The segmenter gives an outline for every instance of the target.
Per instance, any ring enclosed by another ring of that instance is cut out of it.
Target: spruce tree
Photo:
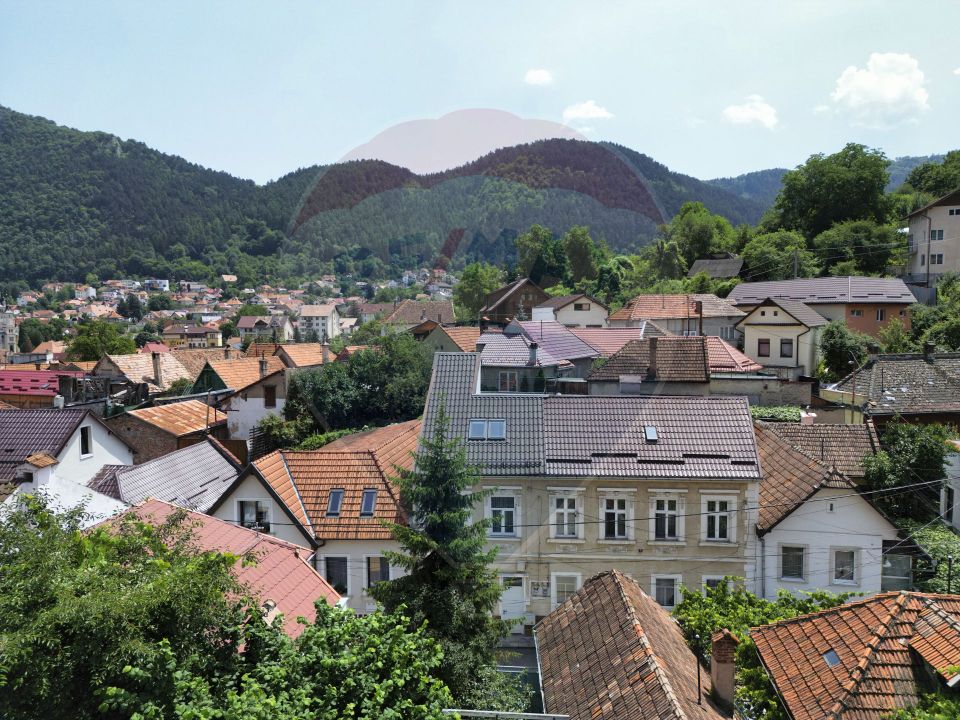
[[[388,612],[402,612],[415,628],[426,624],[426,632],[440,643],[444,656],[439,675],[452,691],[458,707],[506,711],[526,709],[527,700],[517,681],[496,671],[496,653],[501,640],[509,634],[511,624],[493,617],[502,590],[496,570],[491,566],[498,551],[486,548],[487,521],[470,523],[474,507],[485,495],[473,490],[480,478],[468,464],[462,439],[451,436],[449,419],[441,401],[435,421],[421,439],[412,471],[402,471],[394,481],[400,490],[409,525],[391,524],[391,530],[403,551],[386,555],[392,564],[406,569],[407,575],[374,586],[372,593]]]

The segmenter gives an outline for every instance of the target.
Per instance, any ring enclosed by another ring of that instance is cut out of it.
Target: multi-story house
[[[960,272],[960,188],[909,214],[906,219],[908,226],[908,261],[904,278],[907,282],[923,284],[929,287],[934,285],[945,272]]]
[[[747,356],[770,371],[785,379],[795,380],[802,376],[812,376],[816,373],[820,357],[820,333],[829,321],[810,306],[798,301],[775,298],[767,298],[754,305],[737,326],[743,334],[743,348]]]
[[[340,316],[335,304],[325,304],[323,305],[303,305],[299,308],[298,317],[298,326],[302,339],[313,338],[318,342],[325,343],[331,339],[340,335]]]
[[[277,342],[290,342],[294,336],[294,330],[289,318],[285,315],[270,315],[268,316],[241,316],[236,323],[236,329],[241,338],[253,340],[262,339]]]
[[[788,300],[805,304],[829,321],[841,320],[852,330],[876,337],[881,329],[894,318],[899,318],[909,330],[910,324],[910,307],[917,300],[901,279],[850,276],[796,279],[792,280],[742,283],[733,289],[727,299],[740,309],[748,312],[768,299]]]
[[[608,326],[617,328],[639,327],[647,321],[653,321],[662,329],[676,335],[699,335],[716,336],[729,341],[735,341],[740,338],[735,325],[744,317],[744,312],[725,300],[711,294],[682,294],[664,295],[639,295],[608,317]]]
[[[489,519],[489,545],[497,550],[496,565],[504,586],[499,611],[504,618],[529,626],[574,594],[588,577],[612,568],[631,575],[665,608],[679,603],[681,584],[691,588],[712,584],[728,574],[755,579],[755,528],[761,471],[747,399],[736,397],[601,397],[487,393],[479,390],[480,356],[476,353],[437,353],[422,432],[431,433],[442,405],[450,421],[449,434],[464,439],[468,460],[482,475],[476,490],[485,494],[474,516]]]
[[[18,345],[19,329],[16,323],[16,314],[4,312],[0,314],[0,356],[4,356],[8,354],[16,353],[19,349]]]
[[[609,310],[605,305],[594,298],[581,293],[572,295],[553,297],[533,309],[532,320],[555,321],[567,327],[590,328],[599,328],[606,327]]]
[[[163,329],[162,335],[164,344],[171,348],[209,348],[222,347],[222,334],[217,326],[184,324],[172,324]]]
[[[501,287],[486,296],[485,303],[479,312],[479,320],[484,324],[504,326],[514,320],[527,320],[531,319],[534,308],[548,301],[551,297],[546,292],[528,278],[520,278],[512,283]]]

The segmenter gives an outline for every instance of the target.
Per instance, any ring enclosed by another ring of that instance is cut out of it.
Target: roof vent
[[[656,443],[658,440],[658,434],[656,426],[645,426],[644,431],[645,441],[648,443]]]

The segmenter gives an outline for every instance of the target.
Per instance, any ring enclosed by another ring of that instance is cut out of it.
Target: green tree
[[[80,326],[76,336],[70,343],[67,350],[67,359],[81,361],[93,361],[98,360],[105,354],[131,354],[136,352],[137,348],[133,338],[124,334],[115,326],[102,321],[91,321]]]
[[[680,279],[686,272],[687,266],[677,242],[658,239],[649,249],[646,255],[651,268],[658,279]]]
[[[906,178],[905,184],[911,189],[931,195],[936,198],[960,189],[960,149],[948,152],[942,163],[925,163],[913,168]]]
[[[142,305],[138,297],[131,293],[126,297],[125,308],[125,312],[121,313],[126,318],[136,321],[141,320],[144,314]]]
[[[257,304],[244,303],[237,311],[234,317],[234,320],[247,316],[265,316],[270,315],[266,306]]]
[[[533,225],[529,231],[518,236],[516,240],[518,271],[524,276],[528,277],[535,283],[544,287],[563,281],[567,276],[569,271],[562,241],[554,237],[548,229],[540,225]]]
[[[829,381],[836,381],[858,368],[866,360],[872,340],[869,336],[849,330],[842,320],[834,320],[827,324],[820,333],[820,351],[825,371],[825,379]]]
[[[796,267],[798,277],[812,277],[818,275],[819,269],[815,256],[807,248],[805,239],[797,232],[781,230],[754,236],[743,248],[744,269],[742,277],[751,281],[782,280],[794,277],[794,268]]]
[[[162,342],[162,338],[154,333],[148,332],[145,330],[135,334],[134,341],[137,348],[141,348],[150,342]]]
[[[789,230],[795,230],[812,239],[837,223],[849,220],[872,220],[879,224],[886,223],[889,206],[884,190],[890,177],[887,171],[889,161],[882,151],[869,149],[862,145],[851,143],[838,152],[827,156],[820,154],[813,155],[801,166],[785,174],[782,181],[782,188],[775,204],[775,211],[782,227]]]
[[[731,252],[736,249],[736,237],[733,227],[725,217],[711,213],[701,202],[686,202],[681,208],[668,225],[661,227],[661,233],[665,240],[676,242],[688,267],[697,259],[704,258],[714,253]]]
[[[910,334],[906,329],[902,320],[898,317],[893,317],[885,326],[879,330],[877,338],[884,353],[907,353],[916,351],[916,344],[912,339]]]
[[[425,624],[427,634],[439,642],[444,654],[439,674],[453,694],[458,707],[524,711],[527,705],[516,684],[497,672],[495,654],[501,640],[509,634],[510,624],[492,617],[502,591],[493,563],[497,550],[487,548],[487,522],[471,523],[474,508],[484,495],[473,491],[480,477],[468,466],[463,441],[450,433],[449,420],[441,403],[436,417],[415,454],[414,469],[396,478],[410,525],[393,524],[390,529],[403,551],[389,554],[390,561],[408,572],[402,577],[375,585],[371,593],[391,613],[404,608],[415,628]]]
[[[598,252],[596,244],[590,236],[588,228],[581,226],[573,226],[564,236],[562,240],[564,251],[566,255],[572,281],[578,283],[583,280],[593,280],[597,278],[598,270],[597,258]]]
[[[467,265],[464,269],[458,282],[454,287],[454,301],[458,317],[465,321],[475,321],[487,295],[502,285],[503,279],[503,271],[495,266],[485,263],[476,262]]]
[[[855,269],[853,273],[842,274],[880,274],[885,272],[892,255],[897,247],[907,244],[894,227],[879,224],[871,220],[855,220],[839,223],[816,236],[813,241],[814,248],[820,262],[824,269],[831,270],[840,263],[852,262]]]

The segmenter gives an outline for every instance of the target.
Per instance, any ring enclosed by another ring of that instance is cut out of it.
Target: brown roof
[[[771,423],[767,426],[789,443],[809,456],[827,465],[832,465],[845,475],[853,479],[862,479],[865,473],[864,462],[867,457],[875,453],[880,448],[873,424],[822,424],[804,425],[797,423]]]
[[[219,348],[185,348],[171,349],[170,352],[191,374],[193,380],[195,380],[203,368],[207,361],[214,360],[228,359],[228,352],[235,356],[237,353],[226,347]]]
[[[395,466],[409,470],[414,462],[411,453],[415,450],[421,425],[419,419],[348,436],[315,451],[277,451],[255,461],[254,465],[301,524],[319,539],[362,539],[385,540],[392,538],[390,530],[379,521],[404,522],[398,491],[390,480],[398,471]],[[369,517],[360,517],[362,493],[367,489],[377,490],[374,514]],[[326,515],[332,489],[344,489],[344,494],[339,515],[333,518]]]
[[[95,368],[99,368],[105,361],[113,364],[130,382],[147,384],[151,392],[166,391],[174,381],[181,379],[194,380],[193,376],[189,371],[172,353],[158,353],[162,377],[160,384],[157,384],[153,365],[152,355],[141,354],[137,353],[125,355],[106,355],[96,364]]]
[[[643,339],[655,336],[659,337],[673,335],[649,319],[636,327],[620,328],[569,328],[569,331],[595,349],[603,357],[608,357],[616,353],[630,340]]]
[[[283,343],[261,342],[254,342],[249,344],[244,354],[244,357],[264,357],[273,355],[284,345]]]
[[[210,361],[209,365],[228,389],[241,390],[261,379],[260,364],[260,357],[246,357],[237,359]],[[284,369],[284,365],[280,357],[271,356],[264,358],[267,362],[267,375]]]
[[[834,608],[756,628],[751,632],[764,666],[794,720],[880,720],[898,709],[917,706],[923,691],[923,676],[931,670],[942,681],[953,681],[957,676],[944,669],[960,664],[960,596],[902,592],[881,594],[865,600],[847,603]]]
[[[443,324],[452,324],[455,320],[453,304],[451,300],[438,301],[434,300],[419,301],[406,299],[402,301],[395,309],[383,318],[383,323],[388,324],[416,325],[426,320],[431,320]]]
[[[128,411],[129,414],[162,430],[177,437],[203,431],[207,428],[227,424],[227,415],[198,400],[193,399],[179,402],[171,403],[148,408],[144,408]]]
[[[698,318],[696,304],[699,300],[702,304],[703,317],[742,317],[744,313],[725,300],[711,294],[684,294],[658,295],[641,295],[634,298],[621,308],[608,317],[610,321],[620,320],[669,319]]]
[[[54,465],[59,463],[59,460],[48,453],[44,452],[36,453],[27,457],[26,462],[40,469]]]
[[[859,405],[868,400],[867,414],[884,414],[888,415],[944,412],[951,413],[960,412],[960,353],[938,353],[928,355],[911,353],[880,355],[841,380],[831,389],[846,393]]]
[[[444,327],[439,330],[444,332],[457,347],[464,352],[472,352],[476,350],[476,345],[480,337],[480,329],[477,327],[466,326],[462,327]]]
[[[771,297],[763,300],[755,307],[770,307],[774,306],[779,308],[803,325],[810,328],[826,325],[829,321],[810,306],[802,302],[797,301]],[[736,324],[745,324],[747,321],[746,317]],[[764,324],[761,320],[759,324]]]
[[[754,422],[755,433],[762,472],[759,496],[759,514],[757,529],[761,535],[771,530],[817,491],[826,487],[852,490],[854,486],[848,478],[800,451],[774,431],[769,423]]]
[[[709,382],[707,343],[703,336],[692,337],[671,336],[630,341],[600,367],[592,371],[588,376],[589,381],[618,381],[622,375],[642,376],[652,382]],[[654,360],[656,365],[655,375],[651,370]]]
[[[710,700],[709,672],[704,670],[698,675],[696,657],[686,644],[681,630],[668,613],[643,591],[636,581],[615,569],[599,574],[588,580],[582,588],[535,626],[545,708],[548,713],[567,714],[573,720],[593,720],[597,718],[632,718],[648,720],[717,720],[727,716],[718,710]]]
[[[757,372],[762,370],[763,366],[753,360],[719,337],[713,336],[706,336],[709,368],[712,373],[728,373],[732,372],[743,373]]]
[[[320,365],[324,363],[324,345],[320,343],[299,343],[279,346],[276,351],[276,356],[284,360],[287,367],[299,368]],[[335,354],[326,347],[329,361],[335,360]]]

